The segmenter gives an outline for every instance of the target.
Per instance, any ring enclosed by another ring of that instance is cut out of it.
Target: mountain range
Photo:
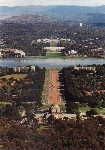
[[[66,20],[83,22],[98,23],[105,23],[105,7],[104,5],[102,6],[93,7],[81,6],[20,6],[12,7],[4,6],[0,6],[0,16],[1,18],[4,17],[18,16],[31,14],[32,15],[39,15],[49,16],[48,18],[49,20],[49,17],[56,18],[60,20]]]
[[[51,17],[46,15],[42,15],[34,14],[36,15],[29,14],[25,14],[23,15],[17,16],[13,16],[8,18],[4,18],[6,19],[2,21],[8,23],[51,23],[56,21],[57,20],[53,17]]]

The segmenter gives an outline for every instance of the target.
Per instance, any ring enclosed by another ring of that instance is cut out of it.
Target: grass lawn
[[[46,104],[41,106],[41,110],[45,110],[50,108],[51,105],[50,104]]]
[[[86,59],[86,57],[80,56],[65,56],[61,53],[55,52],[48,52],[47,51],[46,56],[27,56],[24,58],[29,59],[36,59],[34,58],[44,59],[57,58],[66,59],[75,58],[73,59],[78,58]],[[87,56],[87,58],[88,58],[88,57]]]
[[[45,104],[46,102],[46,93],[48,81],[48,70],[46,70],[45,75],[45,79],[43,87],[42,96],[42,104]]]
[[[87,112],[85,111],[90,111],[91,109],[95,110],[98,114],[105,114],[105,108],[97,108],[85,107],[81,107],[80,106],[79,111]],[[51,105],[45,104],[47,105],[43,105],[41,108],[42,110],[49,109]],[[60,104],[62,105],[59,105],[61,109],[61,110],[66,111],[66,106],[64,104]]]
[[[94,110],[99,114],[105,114],[105,108],[97,108],[85,107],[80,107],[79,110],[82,111],[87,112],[85,111],[90,111],[91,109]]]
[[[42,110],[46,110],[50,108],[52,106],[49,104],[44,104],[41,108]],[[65,104],[58,105],[60,106],[60,109],[65,111],[66,109]]]
[[[46,55],[46,57],[51,58],[59,58],[64,57],[62,53],[58,52],[47,52]]]
[[[0,79],[4,78],[8,79],[12,78],[19,79],[23,79],[28,75],[26,74],[11,74],[13,75],[8,75],[0,77]]]

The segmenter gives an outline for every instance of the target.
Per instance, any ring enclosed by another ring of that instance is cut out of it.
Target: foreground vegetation
[[[24,109],[27,108],[20,105],[10,105],[12,106],[7,105],[5,108],[1,107],[0,116],[0,149],[11,150],[9,149],[18,150],[43,150],[48,150],[46,149],[53,150],[66,150],[70,149],[75,150],[79,149],[90,150],[94,150],[92,149],[99,150],[103,150],[105,145],[105,129],[104,131],[105,125],[105,120],[101,117],[97,116],[97,117],[92,116],[88,116],[86,120],[81,120],[80,116],[77,113],[77,116],[75,120],[66,118],[64,118],[64,120],[59,119],[55,119],[52,115],[47,119],[44,120],[43,123],[39,124],[37,119],[36,119],[35,115],[36,114],[32,115],[32,107],[29,108],[29,105],[27,111]],[[23,112],[26,111],[26,116],[22,118],[22,112]]]
[[[5,68],[1,69],[0,86],[0,101],[3,102],[18,102],[16,103],[23,102],[36,102],[36,104],[41,105],[42,101],[42,94],[43,88],[45,77],[45,69],[41,69],[38,67],[36,67],[35,70],[35,72],[31,71],[27,72],[28,71],[23,71],[14,73],[13,71],[9,72],[8,73],[8,69]]]
[[[59,79],[61,83],[61,89],[64,88],[64,92],[62,92],[62,97],[63,95],[66,103],[61,105],[60,106],[62,113],[68,112],[71,113],[75,113],[76,118],[72,119],[65,117],[62,119],[57,119],[51,114],[50,109],[50,105],[45,104],[46,85],[48,76],[48,70],[42,69],[36,66],[35,72],[31,71],[27,72],[14,73],[12,72],[8,74],[5,68],[1,69],[0,86],[1,93],[0,98],[1,99],[0,106],[0,149],[3,150],[50,150],[83,150],[104,150],[105,144],[105,118],[102,118],[100,114],[105,115],[104,93],[98,94],[98,97],[95,97],[96,92],[104,89],[105,69],[104,65],[100,66],[95,66],[95,71],[91,70],[76,70],[72,67],[68,68],[63,68],[60,73],[60,77]],[[93,91],[93,95],[87,96],[86,94],[82,95],[85,90]],[[82,118],[79,111],[86,112],[85,119]],[[41,114],[42,112],[42,117],[37,118],[37,113]],[[45,118],[46,112],[50,115]],[[24,92],[26,95],[25,97]]]
[[[60,77],[61,82],[64,84],[64,91],[62,91],[62,94],[65,100],[66,100],[66,104],[68,108],[68,112],[71,104],[72,106],[72,103],[81,103],[79,104],[86,107],[88,106],[92,107],[96,107],[101,108],[99,107],[105,108],[105,83],[104,85],[105,79],[105,65],[100,65],[96,66],[94,65],[89,67],[91,68],[90,70],[85,68],[85,66],[83,70],[82,67],[78,66],[77,68],[81,67],[80,68],[79,70],[75,69],[72,67],[62,69],[61,73],[63,74]],[[94,69],[95,67],[95,71]],[[92,69],[93,68],[93,71]],[[61,87],[62,89],[62,86]]]

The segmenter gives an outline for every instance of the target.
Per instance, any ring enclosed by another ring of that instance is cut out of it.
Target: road
[[[62,99],[60,95],[60,88],[59,90],[60,85],[59,80],[59,76],[58,71],[49,71],[48,87],[47,90],[47,103],[50,104],[62,104]]]

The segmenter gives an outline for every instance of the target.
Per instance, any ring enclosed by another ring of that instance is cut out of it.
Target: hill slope
[[[0,6],[0,16],[17,16],[25,14],[35,14],[33,15],[37,14],[46,15],[56,17],[59,19],[67,20],[78,21],[82,21],[87,22],[92,21],[93,18],[94,20],[94,15],[96,15],[95,20],[95,22],[105,22],[105,6],[94,7],[78,6],[20,6],[14,7]],[[98,17],[96,16],[101,15]]]
[[[39,23],[43,22],[44,23],[48,23],[52,22],[53,19],[53,21],[56,20],[52,17],[45,15],[36,15],[38,14],[34,15],[27,14],[27,15],[13,16],[9,18],[5,19],[5,23],[6,22],[10,23],[8,22],[16,23]]]

